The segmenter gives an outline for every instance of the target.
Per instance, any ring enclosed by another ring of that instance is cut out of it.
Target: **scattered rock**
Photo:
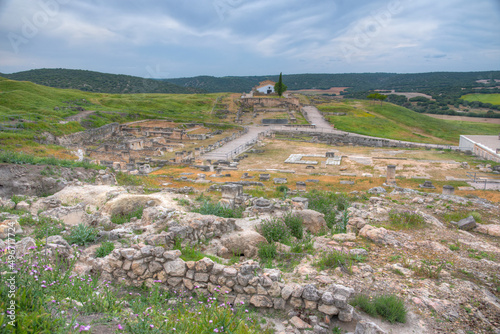
[[[372,322],[365,320],[361,320],[357,323],[356,328],[354,334],[387,334],[387,332],[381,329],[379,326]]]
[[[373,194],[380,194],[387,193],[387,191],[382,187],[375,187],[370,189],[369,188],[368,193]]]
[[[476,222],[473,216],[470,216],[461,220],[457,223],[458,228],[462,230],[469,231],[473,230],[476,226]]]
[[[323,214],[313,210],[307,209],[305,210],[292,210],[292,214],[302,218],[303,222],[304,228],[314,234],[318,234],[322,231],[327,229],[327,225]]]
[[[217,254],[220,256],[225,258],[229,258],[235,254],[241,254],[249,258],[254,257],[257,253],[257,245],[261,243],[267,243],[267,240],[261,235],[255,231],[246,230],[239,232],[234,232],[221,238],[221,244],[228,250],[223,254]]]
[[[298,329],[309,329],[313,327],[298,317],[296,316],[295,316],[290,319],[290,323]]]
[[[485,225],[480,224],[476,223],[477,227],[476,225],[475,231],[481,233],[493,236],[500,237],[500,225],[493,224]]]

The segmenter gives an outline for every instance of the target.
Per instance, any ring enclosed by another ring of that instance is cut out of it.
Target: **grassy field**
[[[0,78],[0,144],[4,150],[22,150],[34,155],[46,153],[47,148],[38,144],[34,141],[36,136],[46,131],[58,136],[98,127],[113,122],[123,123],[143,119],[151,119],[166,118],[174,121],[187,122],[207,122],[222,123],[211,112],[217,94],[103,94],[83,92],[78,90],[58,89],[39,85],[29,82],[16,81]],[[79,121],[67,121],[66,118],[80,114],[78,108],[93,112]],[[56,156],[66,157],[68,153],[54,148],[52,153]]]
[[[462,95],[461,99],[472,102],[473,101],[478,101],[484,103],[488,103],[498,105],[500,105],[500,94],[468,94],[463,96]]]
[[[470,122],[441,120],[432,118],[422,114],[417,113],[405,108],[388,103],[383,104],[357,100],[344,100],[344,101],[318,105],[319,110],[326,112],[346,112],[347,116],[325,116],[337,129],[361,134],[398,140],[439,144],[458,144],[460,134],[476,134],[493,135],[498,134],[499,126],[495,124],[481,124]]]
[[[38,85],[28,82],[22,82],[3,79],[0,82],[0,124],[5,126],[16,127],[35,133],[49,131],[57,135],[65,134],[83,130],[85,129],[76,122],[70,122],[61,127],[59,123],[67,117],[80,113],[73,108],[79,107],[96,112],[84,124],[88,127],[97,127],[112,122],[124,122],[146,118],[166,118],[181,121],[220,121],[209,114],[217,94],[107,94],[89,93],[76,90],[58,89]]]

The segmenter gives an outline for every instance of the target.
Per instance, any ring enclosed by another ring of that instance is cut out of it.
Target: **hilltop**
[[[143,93],[191,94],[194,93],[203,93],[199,89],[188,87],[182,87],[168,82],[126,75],[118,75],[84,70],[62,69],[37,69],[9,74],[0,74],[2,76],[11,80],[28,81],[42,85],[56,88],[73,89],[90,92],[121,94]]]

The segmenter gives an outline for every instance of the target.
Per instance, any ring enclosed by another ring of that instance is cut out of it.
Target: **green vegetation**
[[[274,89],[276,93],[277,93],[280,98],[287,89],[287,87],[283,82],[282,73],[280,73],[279,79],[277,83],[275,84]]]
[[[292,236],[298,239],[302,239],[303,237],[304,232],[303,223],[303,218],[298,216],[292,215],[290,212],[283,217],[283,221],[284,223],[288,228]]]
[[[76,89],[88,92],[108,93],[117,94],[144,93],[158,93],[181,94],[200,93],[200,90],[187,87],[182,87],[163,81],[124,75],[109,74],[84,70],[58,69],[38,69],[4,75],[7,79],[22,81],[27,81],[55,88]]]
[[[329,121],[334,124],[337,129],[371,136],[400,140],[440,144],[457,144],[460,135],[467,134],[476,134],[493,135],[498,133],[498,125],[436,119],[428,116],[416,113],[406,108],[387,103],[374,105],[367,102],[356,100],[349,100],[333,105],[318,105],[319,110],[331,112],[335,110],[336,106],[349,107],[349,112],[347,116],[325,116]]]
[[[461,211],[457,211],[449,212],[444,214],[443,217],[446,222],[450,222],[453,221],[457,222],[461,220],[470,216],[474,217],[475,221],[479,223],[483,222],[482,221],[482,215],[479,213],[475,211],[467,211],[459,210]]]
[[[86,225],[81,223],[71,229],[70,234],[66,238],[69,244],[76,244],[82,246],[84,246],[95,241],[98,234],[98,230],[92,227]]]
[[[263,220],[261,224],[260,224],[258,228],[260,233],[269,243],[278,242],[285,244],[290,244],[291,231],[282,219],[277,218],[273,217],[273,218]]]
[[[116,180],[119,186],[139,186],[143,184],[141,177],[134,175],[124,173],[120,171],[116,173]]]
[[[132,211],[127,213],[123,213],[115,214],[111,216],[111,222],[115,224],[122,224],[130,222],[131,219],[135,217],[135,218],[140,219],[142,218],[144,207],[138,207],[138,208]]]
[[[362,294],[358,295],[352,300],[351,305],[359,308],[368,314],[375,317],[379,316],[391,323],[399,322],[404,324],[406,320],[407,311],[403,300],[397,296],[393,295],[382,295],[372,298],[366,295]]]
[[[0,142],[4,148],[12,148],[12,150],[20,150],[14,145],[22,142],[24,146],[37,146],[35,139],[39,137],[45,132],[49,132],[54,135],[59,136],[97,127],[114,122],[123,123],[143,119],[152,119],[165,118],[170,120],[186,122],[193,121],[220,121],[210,114],[215,96],[203,94],[176,95],[162,94],[123,94],[119,95],[91,93],[68,89],[58,89],[39,85],[29,82],[22,82],[10,80],[0,80],[0,129],[5,130],[0,133]],[[66,118],[79,114],[82,110],[89,110],[94,111],[79,121],[67,121]]]
[[[474,101],[478,101],[483,103],[487,103],[491,104],[500,105],[500,94],[468,94],[461,97],[463,100],[472,102]]]
[[[258,255],[260,259],[264,261],[269,260],[274,260],[278,254],[276,245],[273,241],[273,243],[263,243],[259,245],[258,246]]]
[[[180,239],[176,239],[175,242],[173,249],[179,250],[182,253],[181,258],[185,261],[198,261],[206,257],[217,263],[221,264],[222,262],[220,258],[208,254],[204,254],[203,252],[199,250],[197,246],[192,246],[188,245],[183,247]]]
[[[95,255],[97,258],[101,258],[106,256],[110,254],[114,249],[114,247],[115,247],[113,243],[108,241],[104,241],[96,250]]]
[[[65,167],[81,167],[87,169],[104,169],[107,167],[92,164],[82,161],[76,161],[60,159],[56,159],[55,157],[38,157],[27,154],[20,152],[0,151],[0,163],[22,164],[39,165],[47,165]]]
[[[287,82],[289,90],[310,89],[328,89],[332,87],[349,87],[348,92],[360,92],[365,97],[367,92],[374,89],[393,90],[405,92],[414,91],[417,86],[422,93],[429,93],[433,96],[443,92],[446,98],[454,93],[459,97],[464,94],[462,88],[471,89],[478,86],[477,77],[500,79],[500,71],[488,71],[486,72],[441,72],[406,74],[384,73],[358,73],[336,74],[301,74],[283,75],[283,80]],[[183,78],[166,79],[164,80],[180,86],[204,89],[209,92],[237,92],[250,91],[252,87],[264,80],[278,81],[279,75],[266,75],[267,76],[221,77],[203,76]],[[492,86],[496,85],[493,81]]]
[[[375,100],[379,100],[382,106],[382,102],[387,99],[387,95],[385,95],[378,93],[372,93],[367,96],[368,99]]]
[[[85,275],[75,276],[72,272],[76,258],[70,263],[59,261],[52,265],[49,257],[40,256],[36,253],[44,250],[39,246],[18,263],[17,274],[12,274],[7,261],[8,253],[0,253],[0,272],[4,273],[0,287],[0,309],[7,310],[12,300],[16,307],[15,320],[12,325],[6,313],[0,315],[0,333],[47,333],[62,334],[93,333],[94,324],[103,321],[109,324],[109,330],[124,333],[134,334],[147,333],[155,334],[164,333],[203,333],[228,332],[239,334],[272,334],[270,329],[261,328],[261,323],[254,312],[245,305],[229,305],[225,299],[225,291],[207,296],[195,293],[183,294],[162,290],[160,281],[155,281],[154,285],[150,288],[144,286],[140,289],[128,288],[109,282],[99,280],[98,276]],[[6,279],[15,278],[16,293],[12,294]]]
[[[191,212],[196,212],[205,215],[213,215],[225,218],[242,218],[242,214],[243,210],[241,208],[237,208],[233,209],[219,203],[214,203],[207,200],[204,200],[199,208],[194,208]]]
[[[337,194],[333,192],[313,190],[305,195],[309,200],[308,208],[324,214],[324,218],[329,229],[334,229],[335,232],[340,233],[345,232],[345,221],[337,222],[336,217],[337,213],[342,213],[344,217],[348,218],[348,214],[347,210],[350,204],[350,199],[344,194]]]
[[[266,267],[273,267],[274,265],[283,271],[290,271],[299,263],[302,257],[313,252],[313,242],[312,235],[304,231],[302,218],[293,215],[289,213],[280,218],[273,217],[269,219],[263,220],[261,224],[257,227],[258,231],[266,238],[267,243],[262,243],[258,245],[258,256],[264,263]],[[282,249],[278,249],[278,242],[290,247],[289,251]]]
[[[34,217],[28,214],[29,215],[24,215],[18,220],[20,225],[24,227],[25,226],[34,227],[33,237],[37,239],[41,239],[49,237],[49,236],[58,235],[66,229],[62,221],[54,219],[49,217],[43,216]]]
[[[441,271],[443,270],[447,262],[441,261],[421,260],[421,261],[420,265],[410,268],[414,270],[416,275],[419,276],[427,278],[438,279]]]
[[[417,229],[425,227],[426,225],[425,219],[422,216],[415,212],[410,211],[406,211],[400,212],[393,209],[389,214],[389,220],[391,227],[398,229]]]
[[[337,250],[333,249],[333,250],[327,252],[323,252],[318,260],[313,264],[321,269],[320,270],[330,269],[334,269],[339,267],[346,271],[347,273],[351,274],[353,264],[357,262],[361,262],[365,260],[364,256],[350,254],[348,250]]]

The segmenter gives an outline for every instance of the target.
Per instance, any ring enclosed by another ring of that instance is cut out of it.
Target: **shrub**
[[[283,221],[282,219],[270,218],[272,219],[267,219],[262,222],[258,229],[260,233],[270,243],[274,242],[289,243],[290,237],[291,236],[290,231]]]
[[[94,242],[98,234],[98,230],[92,227],[84,225],[82,222],[72,229],[70,233],[65,239],[71,244],[75,244],[83,246],[89,243]]]
[[[327,224],[328,228],[332,229],[336,223],[336,216],[338,212],[345,211],[350,206],[350,201],[348,197],[344,194],[337,194],[330,192],[313,190],[305,195],[309,200],[308,208],[322,213],[326,216],[324,218]]]
[[[213,203],[208,201],[204,201],[200,207],[192,210],[193,211],[205,215],[213,215],[225,218],[242,218],[243,209],[239,208],[233,209],[225,206],[219,203]]]
[[[275,243],[271,243],[267,244],[266,243],[262,243],[258,245],[258,255],[260,259],[265,260],[271,260],[276,258],[277,254],[277,247]]]
[[[293,215],[290,213],[283,217],[283,220],[285,224],[289,229],[292,236],[296,237],[298,239],[302,239],[303,237],[303,218],[298,216]]]
[[[131,212],[127,213],[122,213],[114,215],[112,215],[111,220],[112,223],[117,224],[122,224],[127,223],[134,217],[138,219],[142,218],[144,207],[140,207],[135,210]]]
[[[13,195],[11,198],[11,199],[16,205],[20,202],[25,200],[26,198],[25,196],[21,196]]]
[[[99,248],[96,249],[96,251],[95,255],[97,258],[101,258],[106,256],[110,254],[114,249],[114,245],[112,242],[106,241],[101,244]]]
[[[352,265],[356,262],[361,262],[365,260],[364,256],[350,254],[348,250],[343,251],[339,251],[334,249],[334,250],[327,252],[322,253],[319,259],[315,264],[317,266],[322,270],[327,269],[333,269],[337,267],[340,267],[344,269],[349,273],[353,272],[352,271]]]
[[[361,294],[356,296],[351,303],[352,306],[356,306],[360,307],[363,311],[372,316],[379,316],[383,318],[392,323],[398,322],[402,323],[406,323],[406,317],[407,311],[404,304],[404,301],[400,298],[394,295],[383,295],[377,296],[372,299],[370,297]]]
[[[401,229],[414,229],[426,227],[426,223],[424,218],[415,212],[407,211],[399,212],[395,210],[391,210],[389,214],[389,219],[391,226]]]
[[[289,191],[289,188],[288,187],[284,185],[281,185],[276,187],[276,192],[281,193],[285,193]]]

